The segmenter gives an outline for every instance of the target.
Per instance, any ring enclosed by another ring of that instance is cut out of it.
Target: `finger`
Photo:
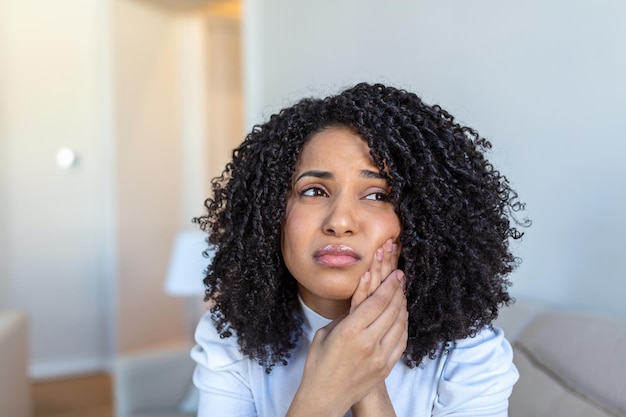
[[[368,271],[363,274],[351,299],[351,303],[350,312],[351,313],[368,297],[369,293],[371,279],[371,275],[369,271]]]
[[[348,317],[354,326],[358,328],[366,328],[379,318],[389,305],[397,291],[400,291],[400,295],[404,296],[404,274],[400,270],[395,273],[390,274],[389,278],[382,282],[376,291],[369,297],[363,301],[354,311],[355,314],[352,314]],[[398,302],[403,302],[400,298]]]
[[[388,358],[387,362],[390,366],[394,366],[402,356],[406,349],[408,338],[408,319],[403,323],[397,322],[385,337],[381,345],[381,349],[389,349]]]
[[[377,289],[380,284],[397,266],[397,258],[394,253],[394,247],[397,251],[397,245],[393,243],[393,241],[390,237],[381,247],[376,250],[370,266],[370,271],[372,275],[372,278],[370,282],[370,287],[369,294],[372,294]]]
[[[388,239],[383,246],[383,258],[381,264],[381,268],[380,272],[381,276],[381,282],[394,270],[397,268],[397,259],[396,254],[393,250],[397,251],[397,244],[393,243],[392,239]]]
[[[371,295],[378,287],[383,280],[382,271],[382,263],[384,256],[384,248],[380,247],[375,251],[373,259],[369,270],[371,274],[371,278],[368,295]]]
[[[395,351],[399,356],[405,350],[408,337],[408,312],[406,308],[407,304],[405,299],[400,311],[395,318],[395,319],[387,331],[383,336],[380,342],[381,348]]]
[[[404,284],[396,287],[391,299],[388,304],[376,319],[372,321],[368,327],[371,337],[376,340],[381,340],[401,314],[407,310],[406,298],[404,292]],[[400,281],[403,279],[404,275],[402,271],[396,270],[390,275],[391,281]],[[390,280],[385,280],[380,288],[382,289],[384,284]]]

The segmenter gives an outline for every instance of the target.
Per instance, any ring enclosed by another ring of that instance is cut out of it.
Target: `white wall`
[[[626,4],[618,0],[586,1],[556,1],[432,0],[419,1],[339,0],[334,2],[279,0],[248,0],[245,5],[245,69],[247,126],[263,121],[273,112],[303,96],[333,93],[358,81],[380,81],[412,90],[432,104],[439,103],[464,123],[474,127],[494,143],[493,156],[500,170],[507,174],[527,205],[527,214],[534,222],[515,252],[523,258],[523,264],[513,275],[512,295],[626,316],[626,264],[622,260],[626,227],[626,188],[621,183],[626,176],[624,133],[626,129],[626,48]]]
[[[166,8],[160,2],[129,0],[52,0],[44,2],[0,0],[0,307],[24,310],[30,318],[31,373],[36,379],[106,369],[115,353],[191,339],[185,300],[164,294],[163,283],[174,237],[179,230],[189,227],[191,217],[200,213],[208,190],[209,161],[214,159],[207,127],[207,65],[210,10]],[[72,147],[79,156],[78,166],[64,171],[55,165],[55,155],[59,147]]]
[[[61,0],[32,3],[19,0],[3,0],[0,5],[0,137],[2,156],[0,247],[2,266],[0,272],[1,306],[28,311],[30,324],[31,368],[34,376],[45,376],[58,373],[99,369],[106,365],[111,327],[106,315],[110,308],[110,288],[107,284],[108,263],[111,252],[110,219],[111,192],[108,177],[111,171],[107,89],[110,84],[103,52],[103,36],[107,13],[100,0]],[[78,153],[79,161],[75,168],[64,170],[56,167],[55,154],[60,147],[70,147]]]

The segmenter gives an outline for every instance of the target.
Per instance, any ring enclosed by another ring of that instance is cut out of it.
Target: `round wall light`
[[[75,152],[71,149],[67,148],[62,148],[57,151],[56,158],[57,165],[61,168],[67,169],[72,167],[76,165],[77,161],[77,157]]]

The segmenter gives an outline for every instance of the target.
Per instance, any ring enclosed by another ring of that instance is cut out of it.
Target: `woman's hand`
[[[375,256],[369,271],[363,275],[354,294],[349,314],[334,321],[317,332],[308,353],[302,380],[287,416],[321,415],[326,416],[343,416],[347,410],[354,406],[353,411],[362,416],[362,410],[373,407],[384,410],[383,414],[372,409],[377,416],[394,415],[384,384],[385,379],[402,354],[406,346],[408,315],[404,293],[404,273],[395,269],[397,256],[393,254],[394,246],[385,244],[381,257],[379,251]]]
[[[367,294],[359,287],[353,296],[351,303],[351,313],[371,294],[377,289],[380,284],[391,272],[397,268],[398,250],[398,246],[389,239],[376,253],[369,271],[366,273],[370,283]],[[379,416],[394,416],[396,415],[389,397],[384,380],[379,383],[362,399],[352,406],[352,413],[354,417]],[[401,355],[406,346],[407,332],[401,345],[402,349]],[[408,324],[408,314],[407,316],[407,326]]]
[[[351,313],[368,297],[375,291],[384,279],[388,277],[391,272],[397,268],[398,249],[398,245],[394,243],[391,239],[388,239],[383,246],[376,251],[371,263],[369,270],[361,277],[361,281],[369,282],[369,285],[359,285],[355,291],[351,300]]]

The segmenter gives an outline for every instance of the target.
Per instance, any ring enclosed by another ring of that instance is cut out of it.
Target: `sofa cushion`
[[[614,415],[601,408],[587,401],[563,385],[560,380],[556,379],[542,367],[537,365],[520,348],[514,348],[514,361],[520,373],[520,378],[515,386],[510,398],[509,411],[509,417],[605,417]]]
[[[514,361],[520,372],[520,379],[513,392],[511,399],[511,417],[527,416],[597,416],[626,415],[626,356],[623,351],[626,344],[626,322],[610,318],[570,312],[555,311],[539,315],[521,334],[514,343]]]

